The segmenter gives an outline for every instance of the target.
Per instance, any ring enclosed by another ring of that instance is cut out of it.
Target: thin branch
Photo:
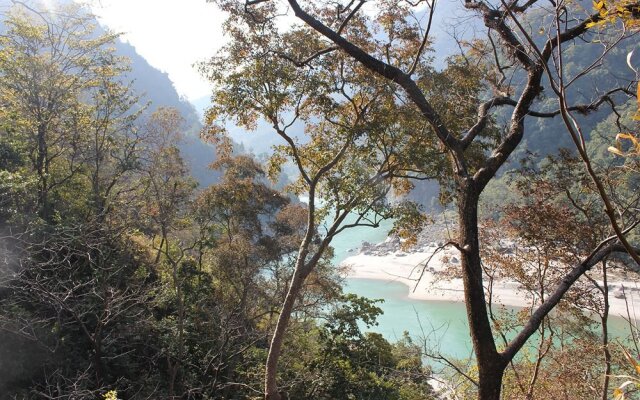
[[[338,49],[335,45],[318,51],[301,61],[296,60],[286,54],[281,52],[275,53],[280,57],[292,63],[298,67],[303,67],[312,61],[321,56],[329,53],[334,51]]]
[[[349,22],[353,17],[366,2],[366,0],[360,0],[360,1],[356,7],[351,11],[342,23],[337,31],[337,34],[340,35],[346,27]]]
[[[613,236],[603,241],[578,265],[565,275],[558,285],[553,293],[539,306],[531,316],[521,332],[516,336],[502,353],[502,356],[507,360],[511,360],[528,340],[531,335],[533,335],[549,312],[556,307],[564,295],[581,276],[595,265],[614,252],[619,252],[626,253],[625,247],[618,243],[611,243],[617,236]],[[638,248],[634,251],[640,251]]]
[[[409,76],[413,74],[419,64],[420,59],[423,51],[426,46],[431,28],[434,13],[436,4],[436,0],[432,0],[430,7],[429,20],[428,18],[427,28],[420,46],[418,50],[413,63],[411,67],[407,73]]]
[[[296,144],[294,140],[283,130],[278,126],[277,121],[273,121],[273,126],[276,131],[288,144],[292,152],[295,161],[299,171],[301,175],[307,184],[311,184],[312,181],[307,173],[303,163]]]
[[[444,362],[445,363],[451,368],[453,369],[459,374],[465,378],[474,385],[474,386],[479,387],[479,383],[477,381],[462,370],[447,358],[440,354],[435,355],[427,354],[427,357]]]
[[[468,130],[461,140],[462,145],[465,149],[472,143],[475,138],[486,126],[488,119],[489,111],[493,108],[505,105],[512,106],[517,106],[517,101],[508,97],[499,96],[483,103],[478,108],[478,118],[476,124]],[[630,96],[634,96],[633,92],[627,88],[617,88],[609,91],[588,104],[575,105],[567,108],[570,111],[574,111],[583,115],[587,115],[598,110],[603,103],[611,104],[613,101],[611,96],[619,92],[625,93]],[[530,110],[527,111],[527,115],[540,118],[552,118],[562,114],[562,109],[545,112]]]
[[[452,246],[462,252],[460,245],[456,242],[450,241],[441,246],[437,247],[431,255],[426,261],[421,271],[420,276],[415,280],[417,281],[412,291],[414,294],[418,286],[423,277],[428,266],[434,256],[440,251],[444,250],[447,246]],[[412,273],[420,264],[419,264],[410,272]]]

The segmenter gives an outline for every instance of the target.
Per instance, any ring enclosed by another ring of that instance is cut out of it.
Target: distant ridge
[[[189,127],[185,133],[185,140],[180,147],[184,159],[188,161],[193,176],[199,183],[202,188],[218,181],[220,173],[209,168],[210,164],[215,160],[215,148],[211,145],[203,142],[199,137],[202,126],[202,120],[195,108],[189,101],[180,97],[167,73],[163,72],[149,64],[147,60],[137,53],[135,47],[128,43],[118,40],[115,45],[117,54],[127,57],[130,61],[131,70],[127,76],[134,81],[133,86],[139,94],[144,95],[143,99],[151,102],[150,113],[160,107],[173,107],[179,110]]]
[[[136,52],[135,46],[118,39],[115,43],[116,54],[129,58],[131,71],[126,75],[128,79],[133,81],[133,87],[138,95],[142,95],[141,102],[150,101],[151,105],[147,112],[149,114],[161,107],[173,107],[179,110],[186,122],[185,141],[179,146],[183,157],[190,166],[192,176],[199,182],[201,187],[207,186],[218,181],[220,173],[207,168],[215,159],[215,147],[202,141],[199,135],[202,128],[201,118],[193,105],[185,99],[180,97],[175,88],[173,82],[169,79],[168,74],[150,65],[148,61]],[[13,5],[12,0],[0,0],[0,32],[4,30],[3,20],[5,14]],[[25,0],[24,3],[36,9],[41,2],[29,0]],[[97,19],[96,22],[98,34],[107,30]],[[70,4],[70,0],[58,0],[56,4]]]

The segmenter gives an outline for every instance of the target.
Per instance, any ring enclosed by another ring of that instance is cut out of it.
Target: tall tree
[[[422,124],[406,112],[405,106],[394,101],[394,89],[388,85],[369,84],[369,75],[348,58],[330,59],[319,69],[305,69],[301,76],[295,60],[282,62],[286,54],[322,46],[308,30],[302,29],[287,33],[284,38],[278,37],[277,26],[266,22],[260,26],[265,29],[246,30],[233,20],[229,22],[229,31],[235,40],[202,68],[217,86],[213,106],[206,116],[213,135],[220,132],[220,121],[229,119],[249,129],[255,128],[257,119],[267,120],[284,144],[277,147],[270,163],[270,175],[275,178],[286,161],[297,167],[298,179],[288,187],[295,195],[307,197],[305,233],[301,238],[295,259],[296,266],[280,311],[271,342],[266,365],[265,390],[269,398],[278,398],[277,368],[286,333],[296,302],[303,291],[304,283],[325,257],[331,241],[344,230],[357,226],[378,226],[380,220],[395,213],[419,215],[412,203],[390,204],[386,196],[393,190],[400,192],[407,190],[407,178],[416,169],[398,149],[436,154],[440,151],[431,147],[417,149],[411,137],[401,134],[415,129],[420,138],[426,138]],[[413,226],[405,223],[400,230],[408,238]],[[404,126],[393,116],[402,115]],[[301,140],[303,128],[309,139]],[[417,226],[422,220],[418,218],[412,221]]]
[[[568,111],[592,112],[606,101],[614,102],[613,94],[630,92],[623,88],[609,87],[586,104],[571,104],[561,88],[558,92],[560,110],[536,109],[546,78],[562,82],[563,72],[549,73],[573,40],[601,42],[605,37],[595,37],[590,28],[604,17],[600,11],[590,14],[562,1],[554,3],[547,15],[536,1],[490,3],[482,1],[465,1],[465,9],[481,19],[486,29],[483,51],[467,53],[449,63],[446,72],[466,70],[447,86],[438,86],[440,74],[430,72],[426,50],[431,39],[429,35],[435,3],[392,1],[380,1],[365,13],[364,1],[336,3],[316,1],[304,5],[295,0],[288,0],[285,5],[271,0],[245,1],[221,0],[216,3],[231,16],[225,25],[233,41],[224,51],[242,58],[229,73],[212,74],[218,98],[244,97],[243,107],[229,107],[226,112],[235,115],[238,122],[250,125],[255,119],[254,109],[258,108],[276,127],[283,119],[269,119],[269,114],[299,104],[305,107],[320,96],[290,97],[309,84],[312,88],[333,87],[331,78],[345,71],[360,71],[362,79],[349,80],[345,96],[388,106],[387,110],[398,122],[397,133],[410,126],[423,128],[403,132],[407,142],[414,140],[413,147],[394,149],[393,160],[411,154],[413,163],[402,165],[417,176],[438,174],[446,182],[457,208],[459,236],[452,244],[460,251],[468,321],[478,370],[478,399],[500,399],[502,379],[506,367],[574,283],[587,271],[612,252],[632,250],[623,236],[628,232],[623,228],[594,247],[563,276],[558,285],[532,314],[522,330],[501,350],[497,347],[486,306],[479,238],[478,205],[482,192],[521,143],[525,132],[525,120],[532,118],[550,118],[560,115],[566,120]],[[267,364],[265,399],[280,399],[273,378],[273,365]],[[278,21],[289,10],[302,24],[284,32]],[[496,110],[509,109],[505,129],[497,131],[493,123]],[[367,90],[373,85],[393,92],[392,100],[385,103]],[[361,129],[354,143],[370,142],[385,145],[389,143]],[[535,40],[525,21],[535,17],[543,36],[543,40]],[[224,77],[251,83],[237,86],[232,91],[220,90]],[[318,149],[322,139],[335,141],[326,130],[320,136],[311,135],[310,143]],[[572,76],[573,80],[585,78],[598,64],[596,59],[592,65]],[[249,63],[252,58],[260,70],[235,68],[238,63]],[[318,119],[331,114],[327,108],[316,107]],[[438,149],[445,157],[438,158],[425,149]],[[637,2],[624,5],[630,11],[637,10]],[[266,97],[251,96],[264,87]],[[328,95],[323,105],[333,103],[334,95]],[[297,73],[276,74],[295,68]],[[403,105],[403,114],[396,111],[396,105]],[[427,12],[420,11],[419,6],[427,7]],[[423,168],[436,165],[437,170]]]
[[[89,207],[91,216],[99,223],[116,207],[123,194],[132,189],[131,182],[123,185],[125,178],[132,178],[134,174],[142,169],[144,148],[148,147],[153,135],[136,126],[141,113],[145,110],[145,106],[140,104],[140,97],[134,94],[129,83],[123,82],[128,67],[126,61],[109,53],[100,56],[101,66],[96,69],[96,74],[90,87],[85,89],[84,95],[90,99],[81,105],[81,111],[76,120],[83,133],[81,148],[83,152],[83,171],[90,183],[91,195]]]
[[[186,209],[197,184],[188,175],[188,167],[181,155],[178,146],[182,138],[184,126],[184,120],[176,109],[170,108],[161,108],[151,114],[141,130],[140,136],[144,138],[144,147],[141,151],[140,169],[144,171],[142,178],[144,192],[143,197],[147,204],[144,208],[143,215],[150,220],[150,228],[153,233],[159,233],[160,242],[158,246],[157,261],[163,252],[167,253],[169,248],[168,237],[171,232],[179,229],[177,225],[181,215]]]
[[[111,34],[95,35],[92,16],[78,11],[79,6],[71,5],[59,12],[58,18],[16,5],[5,21],[7,33],[0,38],[0,93],[4,116],[13,124],[8,133],[22,137],[28,143],[26,151],[37,179],[37,213],[46,220],[52,218],[53,208],[50,197],[51,191],[68,181],[77,173],[80,162],[79,145],[85,125],[81,123],[82,94],[95,85],[97,76],[104,72],[105,64],[103,60],[111,53],[107,46],[116,36]],[[63,164],[64,168],[56,168],[57,163]]]

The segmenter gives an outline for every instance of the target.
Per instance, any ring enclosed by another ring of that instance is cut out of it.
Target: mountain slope
[[[179,146],[185,160],[189,162],[192,174],[202,186],[207,186],[217,181],[220,173],[207,168],[215,159],[215,148],[200,139],[199,134],[202,127],[201,119],[193,105],[179,96],[167,74],[150,65],[143,57],[138,54],[132,45],[119,40],[116,44],[116,52],[120,55],[127,57],[131,64],[131,70],[128,77],[134,81],[133,85],[137,92],[144,95],[143,99],[151,102],[149,113],[160,107],[174,107],[180,111],[188,126],[184,142]]]
[[[190,164],[192,176],[197,179],[201,186],[206,186],[217,181],[219,176],[218,171],[212,171],[208,167],[215,159],[215,149],[212,145],[205,143],[200,139],[199,134],[202,127],[201,120],[195,108],[186,100],[180,97],[167,74],[152,66],[140,55],[132,45],[118,39],[114,45],[117,55],[126,57],[130,64],[130,71],[125,78],[132,81],[135,92],[141,96],[141,102],[151,102],[150,106],[144,114],[148,115],[161,107],[173,107],[179,110],[186,122],[185,140],[179,145],[183,158]],[[3,23],[4,16],[14,5],[11,0],[0,0],[0,32],[5,30]],[[23,4],[35,10],[46,10],[42,2],[27,0]],[[99,35],[106,32],[107,28],[101,26],[96,19],[97,28],[95,34]],[[61,0],[57,1],[49,1],[46,5],[56,7],[50,3],[61,4],[68,4],[72,1]]]

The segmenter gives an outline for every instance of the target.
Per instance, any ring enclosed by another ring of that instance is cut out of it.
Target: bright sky
[[[204,0],[91,0],[92,10],[99,18],[100,22],[114,31],[124,33],[122,40],[129,42],[153,66],[168,73],[178,92],[190,100],[194,100],[210,94],[210,85],[202,78],[192,64],[210,57],[223,43],[222,31],[221,27],[224,17],[215,5],[208,3]]]
[[[211,94],[211,85],[199,75],[193,64],[208,58],[224,43],[222,28],[224,15],[215,5],[204,0],[83,0],[91,4],[93,13],[99,17],[100,22],[114,31],[124,33],[121,39],[128,42],[153,66],[168,73],[178,92],[193,101]],[[292,18],[281,21],[285,26],[290,24],[296,19]],[[373,13],[373,9],[365,6],[365,11]]]

